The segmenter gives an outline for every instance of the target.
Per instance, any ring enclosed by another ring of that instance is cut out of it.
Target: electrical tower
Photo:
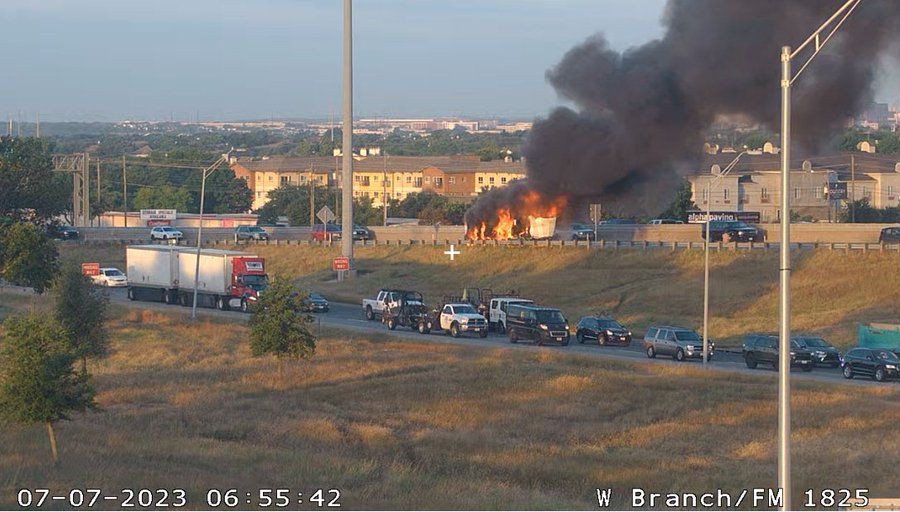
[[[88,169],[89,153],[79,153],[71,155],[56,155],[52,156],[53,171],[71,173],[73,177],[73,195],[72,199],[73,209],[73,224],[77,227],[89,226],[91,218]]]

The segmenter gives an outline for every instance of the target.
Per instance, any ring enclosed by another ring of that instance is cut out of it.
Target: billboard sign
[[[750,224],[759,224],[761,219],[760,212],[741,211],[737,212],[733,211],[710,211],[710,219],[714,221],[720,220],[727,221],[738,221]],[[688,223],[701,224],[706,222],[706,211],[693,211],[688,213]]]
[[[176,219],[177,215],[177,211],[174,209],[142,209],[140,212],[140,219],[145,222],[154,221],[159,221],[163,220],[168,221],[172,221]]]
[[[98,276],[100,273],[100,268],[99,263],[92,262],[90,263],[82,263],[81,266],[82,276]]]
[[[346,271],[350,269],[349,258],[341,256],[343,257],[334,257],[332,267],[334,271]]]

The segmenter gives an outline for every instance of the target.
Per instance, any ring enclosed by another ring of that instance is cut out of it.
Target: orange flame
[[[529,233],[531,216],[543,218],[558,217],[566,207],[567,199],[564,195],[551,199],[544,198],[539,192],[531,190],[517,198],[516,204],[499,208],[495,213],[495,218],[471,227],[467,230],[466,238],[470,240],[510,240]]]

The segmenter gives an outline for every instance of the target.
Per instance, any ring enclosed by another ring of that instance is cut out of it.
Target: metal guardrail
[[[448,240],[388,240],[355,241],[354,245],[363,247],[370,246],[446,246],[452,244],[462,247],[553,248],[578,248],[592,250],[667,250],[671,251],[686,250],[704,250],[704,242],[599,241],[530,240],[486,241]],[[813,250],[879,252],[900,252],[900,244],[866,243],[797,243],[791,245],[792,250]],[[225,239],[204,237],[203,246],[301,246],[340,247],[340,241],[285,240],[279,239],[260,241],[246,241],[236,242],[231,238]],[[766,251],[779,249],[780,243],[760,242],[714,242],[709,244],[712,251]],[[104,245],[167,244],[162,241],[151,241],[147,238],[137,239],[106,240],[102,239],[81,239],[77,241],[62,243],[76,243],[82,245]],[[196,240],[186,239],[176,245],[191,246],[196,244]]]

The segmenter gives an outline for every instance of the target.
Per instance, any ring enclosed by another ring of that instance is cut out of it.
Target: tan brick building
[[[481,162],[477,156],[448,156],[420,157],[375,155],[362,157],[354,156],[354,197],[371,197],[374,206],[383,206],[385,198],[400,200],[415,192],[428,191],[460,199],[471,198],[486,189],[504,186],[511,181],[525,176],[525,165],[520,162]],[[275,157],[266,159],[248,161],[239,160],[230,164],[237,177],[245,179],[253,195],[253,209],[258,209],[267,202],[269,193],[284,184],[303,185],[314,179],[318,185],[340,186],[341,159],[332,157]]]

